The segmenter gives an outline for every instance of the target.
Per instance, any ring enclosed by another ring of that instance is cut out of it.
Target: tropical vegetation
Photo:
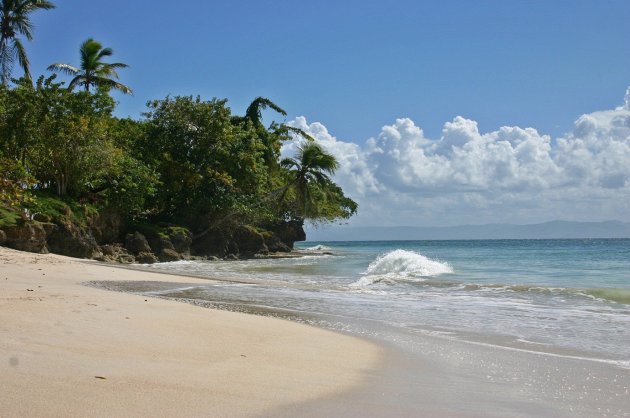
[[[111,56],[114,51],[110,48],[103,48],[101,44],[90,37],[80,45],[80,66],[76,67],[70,64],[62,63],[56,63],[49,66],[48,70],[64,73],[73,77],[68,86],[71,90],[76,86],[83,86],[85,91],[89,92],[90,88],[107,90],[112,89],[120,91],[126,94],[132,94],[132,90],[127,86],[117,81],[119,77],[116,69],[127,68],[129,65],[122,63],[107,63],[103,61],[103,58]]]
[[[24,46],[20,38],[20,35],[24,37],[30,42],[33,38],[33,25],[30,19],[30,14],[38,10],[46,10],[54,8],[54,4],[49,1],[43,0],[0,0],[0,82],[5,85],[10,81],[12,70],[16,61],[24,72],[24,77],[30,80],[30,66],[28,57]]]
[[[256,232],[282,229],[283,225],[301,225],[305,222],[319,223],[347,219],[356,212],[357,206],[331,179],[339,163],[306,133],[283,122],[273,121],[265,125],[262,112],[268,108],[285,117],[286,111],[267,98],[257,96],[242,116],[233,114],[226,99],[203,100],[199,97],[175,96],[148,102],[146,112],[136,119],[115,117],[116,104],[110,95],[112,89],[131,94],[131,89],[118,81],[117,70],[127,68],[128,64],[104,62],[114,52],[91,38],[80,45],[80,66],[58,63],[47,69],[71,76],[67,85],[54,74],[39,77],[33,83],[25,66],[25,76],[8,83],[4,76],[0,89],[0,226],[42,220],[64,223],[75,222],[81,228],[87,224],[87,219],[102,213],[114,214],[125,225],[133,225],[136,230],[153,231],[151,225],[161,228],[181,226],[191,231],[193,237],[208,240],[209,230],[223,235],[222,229]],[[29,40],[32,36],[28,15],[35,10],[54,7],[47,1],[5,0],[1,4],[10,29],[2,32],[4,48],[19,32]],[[297,138],[302,141],[295,158],[280,159],[281,144]],[[18,55],[19,64],[29,64],[26,56]],[[3,71],[11,67],[9,60],[2,63]]]

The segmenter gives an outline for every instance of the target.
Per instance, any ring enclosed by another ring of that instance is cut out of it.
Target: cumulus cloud
[[[401,118],[382,128],[380,133],[362,145],[337,139],[319,122],[309,123],[301,116],[290,123],[306,131],[339,160],[341,167],[335,178],[348,194],[360,203],[360,215],[354,223],[364,225],[415,225],[502,222],[524,223],[560,219],[579,220],[630,219],[630,87],[622,106],[581,116],[575,121],[573,131],[554,139],[534,129],[506,126],[492,132],[481,133],[475,121],[459,116],[445,123],[439,139],[425,138],[424,131],[409,118]],[[283,155],[293,155],[298,139],[283,146]]]

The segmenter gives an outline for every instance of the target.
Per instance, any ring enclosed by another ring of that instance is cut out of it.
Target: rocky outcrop
[[[120,244],[108,244],[101,246],[102,256],[95,258],[99,261],[103,261],[107,262],[127,264],[134,263],[136,260],[135,256],[129,254],[125,248]]]
[[[282,242],[278,236],[269,231],[266,231],[262,233],[264,240],[265,244],[269,252],[275,253],[280,252],[291,252],[291,248],[283,242]]]
[[[159,254],[159,261],[164,262],[171,262],[180,260],[183,257],[178,252],[172,249],[167,248],[162,250]]]
[[[193,241],[191,248],[195,255],[224,257],[231,253],[230,238],[226,230],[219,228],[211,228],[202,235],[197,236]]]
[[[253,227],[244,225],[242,225],[237,227],[233,233],[233,240],[237,247],[237,254],[248,257],[257,254],[268,254],[269,251],[265,243],[265,240],[262,234]]]
[[[288,221],[275,226],[271,229],[275,234],[281,242],[291,249],[293,249],[294,242],[306,240],[306,234],[303,228],[303,221]]]
[[[157,262],[158,260],[156,256],[151,252],[140,252],[135,258],[135,259],[138,263],[145,264],[152,264]]]
[[[301,222],[290,222],[275,226],[270,230],[234,223],[209,229],[195,238],[187,228],[169,225],[139,224],[132,227],[126,235],[121,235],[122,224],[119,217],[112,212],[88,220],[87,226],[64,219],[58,219],[53,222],[28,222],[18,226],[6,227],[0,231],[0,244],[23,251],[44,253],[49,251],[60,254],[80,258],[92,258],[107,262],[131,263],[136,262],[142,263],[169,262],[199,257],[208,258],[236,259],[262,256],[278,252],[291,252],[294,241],[305,240],[305,234]],[[120,243],[120,236],[124,236],[124,245]]]
[[[263,231],[261,231],[254,227],[246,225],[232,225],[219,228],[214,228],[207,230],[204,234],[197,237],[193,240],[192,249],[195,255],[207,256],[215,256],[226,259],[248,258],[257,255],[265,255],[269,253],[269,249],[266,244],[266,239]]]
[[[83,229],[76,225],[69,223],[54,224],[46,238],[48,249],[52,252],[78,258],[95,258],[101,255],[100,249],[91,231]]]
[[[190,231],[184,228],[169,228],[168,232],[169,240],[173,244],[174,250],[181,254],[185,257],[190,255],[190,249],[192,242],[192,235]]]
[[[182,227],[168,226],[162,227],[151,225],[139,225],[138,227],[144,235],[152,251],[160,261],[176,261],[182,259],[190,258],[190,248],[192,241],[192,235],[188,229]]]
[[[152,250],[145,236],[137,231],[136,232],[127,234],[125,238],[125,248],[131,253],[135,255],[142,253],[151,253]]]
[[[5,237],[5,241],[3,245],[17,250],[38,253],[48,253],[48,249],[46,240],[47,232],[44,224],[38,223],[27,223],[22,225],[7,227],[4,229]]]
[[[89,227],[97,243],[101,245],[112,244],[119,241],[124,230],[124,216],[122,215],[116,210],[112,208],[105,208],[98,215],[90,219]]]

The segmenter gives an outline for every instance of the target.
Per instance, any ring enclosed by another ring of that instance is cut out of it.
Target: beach
[[[60,416],[247,416],[291,415],[293,408],[303,403],[343,393],[362,383],[368,371],[376,367],[383,352],[378,346],[356,338],[283,320],[201,308],[177,302],[101,290],[81,285],[85,281],[106,280],[197,281],[190,278],[121,269],[61,256],[24,253],[0,247],[0,416],[5,417]]]
[[[31,254],[0,248],[0,409],[2,417],[45,416],[126,416],[417,417],[627,417],[630,410],[630,370],[625,362],[558,346],[511,340],[491,332],[458,334],[413,325],[408,312],[406,324],[393,325],[395,310],[382,320],[366,316],[366,309],[377,314],[383,296],[393,305],[396,294],[377,292],[342,293],[337,286],[330,291],[288,271],[306,271],[319,276],[323,273],[312,265],[340,267],[341,256],[306,256],[299,259],[201,263],[198,268],[213,268],[209,278],[187,274],[186,262],[148,266],[121,267],[54,255]],[[450,310],[466,310],[461,300],[448,305]],[[425,309],[415,301],[413,310]]]

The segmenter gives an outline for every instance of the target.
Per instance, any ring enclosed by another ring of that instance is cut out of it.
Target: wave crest
[[[308,247],[301,250],[303,251],[330,251],[331,249],[330,247],[320,244],[310,247]]]
[[[393,283],[401,281],[423,281],[425,278],[453,272],[453,270],[449,264],[430,259],[419,253],[412,251],[398,249],[381,255],[369,265],[363,277],[352,285],[358,286],[365,286],[381,282],[386,283]]]

